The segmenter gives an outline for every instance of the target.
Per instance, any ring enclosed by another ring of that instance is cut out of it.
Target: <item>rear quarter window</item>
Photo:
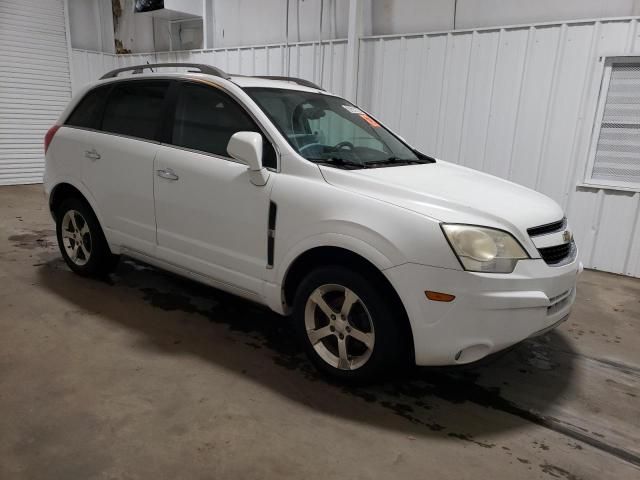
[[[100,117],[111,86],[105,86],[96,88],[88,92],[81,100],[66,120],[65,125],[86,128],[98,128],[100,123]]]

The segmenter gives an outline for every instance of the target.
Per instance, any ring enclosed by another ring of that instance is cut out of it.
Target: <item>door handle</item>
[[[101,158],[101,155],[94,149],[90,150],[86,150],[84,153],[85,157],[90,159],[93,160],[97,160]]]
[[[175,181],[179,179],[179,177],[172,169],[168,168],[167,169],[163,169],[157,170],[157,175],[162,178],[169,180]]]

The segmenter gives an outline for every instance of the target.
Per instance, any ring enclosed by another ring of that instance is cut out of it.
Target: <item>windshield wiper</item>
[[[332,166],[347,167],[363,168],[367,168],[369,167],[365,164],[358,162],[351,161],[336,157],[329,158],[307,158],[315,163],[324,163]]]
[[[403,159],[393,156],[391,156],[384,160],[366,162],[367,165],[375,166],[376,165],[397,165],[418,164],[424,164],[429,162],[419,159]]]

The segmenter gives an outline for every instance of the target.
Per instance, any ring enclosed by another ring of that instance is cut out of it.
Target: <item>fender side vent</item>
[[[272,268],[274,259],[275,235],[276,224],[277,214],[277,206],[274,202],[270,202],[269,208],[268,221],[267,253],[267,268]]]

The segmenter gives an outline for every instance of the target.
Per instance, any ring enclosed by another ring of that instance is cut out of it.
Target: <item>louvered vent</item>
[[[592,173],[592,180],[604,185],[609,181],[626,183],[632,185],[640,185],[640,63],[625,63],[621,62],[612,64],[611,74]]]

